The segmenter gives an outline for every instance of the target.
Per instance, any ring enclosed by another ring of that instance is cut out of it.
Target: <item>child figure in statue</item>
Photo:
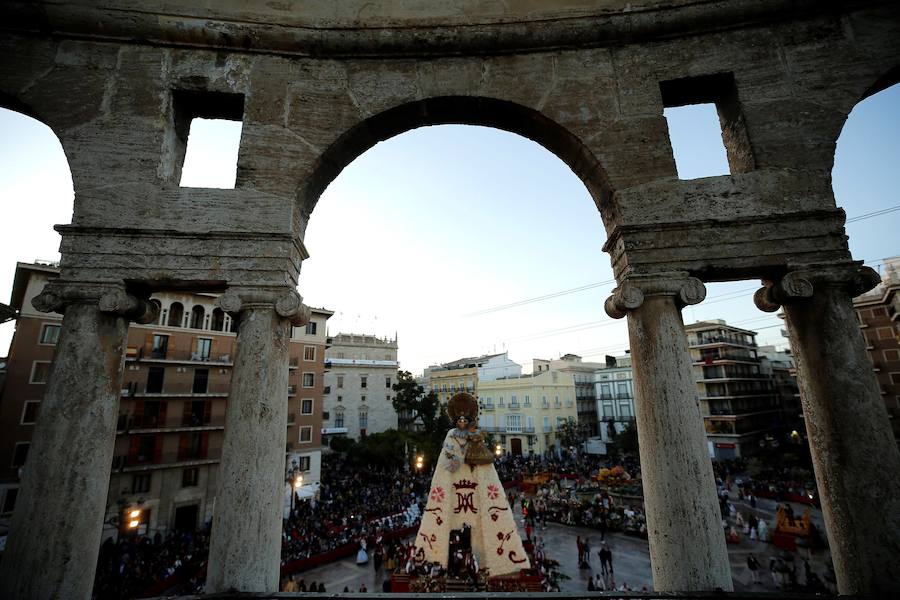
[[[531,566],[522,544],[506,495],[493,465],[493,456],[484,443],[484,436],[477,428],[478,405],[474,396],[463,392],[453,396],[448,405],[448,413],[456,426],[447,433],[433,477],[425,510],[415,544],[418,549],[424,551],[427,561],[436,561],[446,568],[452,532],[470,528],[471,551],[481,568],[486,568],[491,576],[512,574]]]

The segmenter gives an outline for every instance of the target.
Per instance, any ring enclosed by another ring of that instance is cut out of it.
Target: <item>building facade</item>
[[[392,385],[396,382],[398,367],[398,343],[396,337],[392,340],[371,335],[344,333],[333,336],[331,346],[326,354],[325,401],[327,416],[324,431],[327,435],[345,435],[357,440],[368,434],[377,433],[398,428],[398,419],[392,403],[393,393]]]
[[[717,459],[728,459],[750,455],[759,450],[761,442],[784,427],[779,400],[775,393],[772,376],[762,372],[754,332],[729,325],[722,320],[697,322],[685,327],[692,361],[694,375],[697,382],[701,413],[706,431],[708,450],[711,457]]]
[[[506,377],[515,377],[521,375],[522,366],[508,358],[508,353],[503,353],[461,358],[444,364],[431,366],[425,369],[423,386],[426,392],[433,391],[437,394],[442,403],[446,404],[455,393],[465,391],[474,394],[480,381],[491,381]]]
[[[872,290],[854,299],[854,305],[877,380],[888,412],[895,437],[900,444],[900,257],[885,259],[882,275],[882,282]]]
[[[577,419],[579,424],[585,427],[588,436],[594,437],[599,435],[599,424],[595,381],[597,372],[606,367],[605,363],[584,362],[580,356],[573,354],[566,354],[555,360],[533,359],[533,373],[544,371],[557,370],[561,372],[569,372],[573,374],[576,390]]]
[[[615,436],[622,432],[635,421],[634,393],[632,364],[630,355],[616,357],[597,371],[594,384],[596,401],[596,412],[598,416],[598,436],[603,446],[600,451],[606,451],[606,446],[612,442]]]
[[[132,324],[128,332],[112,471],[110,478],[103,537],[120,533],[193,529],[211,518],[218,484],[218,469],[224,435],[226,408],[237,333],[231,318],[215,305],[216,294],[165,293],[151,297],[160,307],[159,319],[154,324]],[[19,479],[26,460],[33,426],[39,417],[41,399],[59,336],[61,315],[36,312],[30,301],[59,272],[55,266],[18,264],[11,305],[20,311],[9,358],[12,371],[0,403],[0,462],[4,467],[0,501],[7,516],[14,510]],[[311,322],[304,328],[293,328],[290,344],[286,464],[295,463],[308,482],[320,480],[323,371],[326,342],[325,324],[332,311],[312,309]]]
[[[480,412],[479,424],[484,431],[492,434],[506,452],[516,455],[542,455],[559,447],[556,434],[559,425],[565,421],[577,422],[577,408],[575,403],[576,389],[573,373],[551,370],[537,373],[479,381],[477,391]]]

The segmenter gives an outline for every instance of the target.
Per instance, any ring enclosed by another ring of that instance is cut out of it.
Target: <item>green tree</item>
[[[396,384],[391,385],[395,395],[392,401],[393,406],[398,415],[398,421],[401,429],[407,430],[416,424],[420,424],[423,431],[430,436],[440,431],[444,435],[451,425],[436,393],[432,390],[425,395],[423,386],[417,384],[411,373],[407,371],[398,371]]]

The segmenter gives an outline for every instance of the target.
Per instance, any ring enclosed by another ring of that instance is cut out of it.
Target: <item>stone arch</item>
[[[181,302],[174,302],[170,305],[167,326],[181,327],[184,313],[184,308]]]
[[[212,310],[211,330],[216,331],[225,331],[225,313],[221,308],[217,307]]]
[[[206,312],[204,307],[201,305],[195,305],[191,310],[189,327],[193,329],[204,329],[204,321]]]
[[[562,160],[584,183],[606,222],[605,212],[614,191],[605,170],[596,156],[576,135],[540,111],[507,100],[478,96],[440,96],[404,103],[388,109],[360,121],[340,135],[316,160],[311,173],[298,190],[298,199],[305,217],[309,216],[323,191],[349,163],[379,142],[413,129],[430,125],[457,124],[486,126],[517,134],[536,142]]]

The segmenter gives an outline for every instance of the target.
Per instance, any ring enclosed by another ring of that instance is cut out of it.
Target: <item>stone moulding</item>
[[[830,4],[815,0],[733,0],[729,2],[671,1],[636,10],[627,3],[602,2],[598,8],[497,17],[491,22],[467,24],[444,16],[422,21],[402,20],[397,23],[372,25],[350,19],[330,18],[317,23],[301,22],[290,13],[275,10],[261,14],[241,14],[237,9],[226,15],[228,9],[216,7],[215,15],[207,14],[188,1],[182,10],[153,2],[143,3],[140,9],[123,8],[118,3],[107,2],[92,6],[69,4],[35,6],[32,2],[16,1],[5,4],[6,19],[1,29],[119,42],[137,41],[167,46],[199,47],[300,56],[361,57],[468,55],[594,47],[632,43],[763,24],[800,15],[812,15],[826,11]],[[858,0],[851,4],[864,6],[878,2]]]

